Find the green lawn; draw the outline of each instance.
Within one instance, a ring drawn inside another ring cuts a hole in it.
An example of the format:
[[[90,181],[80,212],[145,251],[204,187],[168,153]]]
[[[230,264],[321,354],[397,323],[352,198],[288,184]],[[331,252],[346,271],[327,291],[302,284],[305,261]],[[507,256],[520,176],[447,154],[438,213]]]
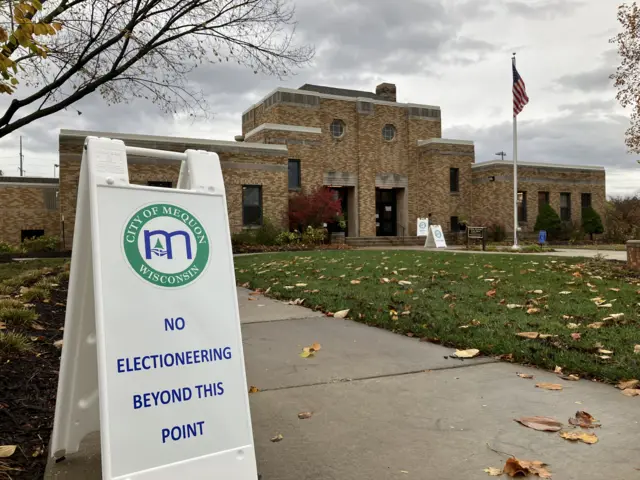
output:
[[[485,355],[511,355],[514,361],[552,369],[560,365],[566,375],[571,373],[613,382],[640,377],[640,353],[634,353],[634,346],[640,344],[640,276],[623,270],[620,265],[604,261],[540,256],[467,254],[397,251],[326,251],[303,253],[297,252],[235,257],[238,283],[269,291],[267,295],[281,299],[304,299],[305,306],[328,312],[349,309],[348,318],[364,323],[462,349],[477,348]],[[518,332],[537,332],[550,337],[529,339],[517,336]],[[600,328],[593,328],[595,322],[603,322]],[[599,307],[594,299],[598,297],[603,306]]]

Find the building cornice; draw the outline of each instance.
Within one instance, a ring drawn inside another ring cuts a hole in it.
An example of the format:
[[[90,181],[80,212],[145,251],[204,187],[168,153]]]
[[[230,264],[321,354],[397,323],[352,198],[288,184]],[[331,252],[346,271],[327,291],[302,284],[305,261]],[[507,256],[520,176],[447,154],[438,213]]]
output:
[[[276,92],[284,92],[298,94],[308,95],[326,99],[355,102],[359,101],[372,103],[378,105],[383,105],[399,107],[409,107],[426,108],[440,110],[439,106],[430,105],[424,104],[404,103],[386,101],[364,97],[351,97],[328,94],[304,90],[293,89],[278,87],[270,92],[248,108],[242,112],[242,116],[255,108]]]
[[[469,140],[463,140],[440,138],[432,138],[425,140],[417,140],[418,147],[435,144],[446,144],[457,145],[474,146],[474,142]]]
[[[247,133],[244,138],[247,138],[260,132],[266,130],[283,131],[295,133],[321,134],[322,132],[321,128],[316,127],[312,127],[292,125],[282,124],[266,123],[260,125]]]
[[[524,162],[518,161],[517,165],[520,167],[541,168],[559,170],[576,170],[589,171],[604,172],[605,168],[601,166],[586,166],[576,165],[558,164],[542,163]],[[472,165],[472,170],[479,170],[489,168],[499,167],[506,168],[504,167],[513,168],[513,161],[503,160],[494,160],[492,161],[480,162]]]

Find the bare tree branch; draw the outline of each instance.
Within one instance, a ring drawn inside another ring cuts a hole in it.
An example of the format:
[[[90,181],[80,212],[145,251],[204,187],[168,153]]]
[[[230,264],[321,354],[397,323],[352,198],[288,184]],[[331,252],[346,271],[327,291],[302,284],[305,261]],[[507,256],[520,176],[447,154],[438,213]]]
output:
[[[110,104],[141,98],[149,99],[167,113],[187,112],[191,115],[209,113],[204,94],[187,79],[190,72],[202,63],[236,62],[253,71],[281,77],[287,76],[312,58],[314,48],[306,46],[298,47],[291,42],[295,31],[294,10],[285,0],[64,0],[56,2],[48,0],[36,21],[61,22],[65,28],[43,41],[48,50],[46,59],[32,54],[20,47],[13,51],[14,61],[20,60],[21,75],[34,90],[24,97],[14,99],[0,118],[0,138],[33,121],[61,110],[96,91]],[[11,19],[0,9],[0,26]]]

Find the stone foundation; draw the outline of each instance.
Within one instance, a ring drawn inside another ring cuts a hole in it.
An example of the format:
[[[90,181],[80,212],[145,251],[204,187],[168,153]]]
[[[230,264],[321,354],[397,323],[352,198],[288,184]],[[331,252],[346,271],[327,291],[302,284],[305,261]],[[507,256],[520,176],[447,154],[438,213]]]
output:
[[[640,270],[640,240],[631,240],[626,243],[627,249],[627,263],[629,267],[633,269]]]

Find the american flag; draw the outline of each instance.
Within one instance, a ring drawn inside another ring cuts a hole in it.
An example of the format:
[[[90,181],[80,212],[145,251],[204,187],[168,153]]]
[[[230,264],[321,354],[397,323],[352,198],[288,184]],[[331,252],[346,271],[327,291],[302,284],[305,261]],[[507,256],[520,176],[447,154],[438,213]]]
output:
[[[515,64],[512,64],[513,80],[513,113],[514,117],[518,115],[522,110],[529,100],[526,91],[525,83],[520,76],[516,68]]]

